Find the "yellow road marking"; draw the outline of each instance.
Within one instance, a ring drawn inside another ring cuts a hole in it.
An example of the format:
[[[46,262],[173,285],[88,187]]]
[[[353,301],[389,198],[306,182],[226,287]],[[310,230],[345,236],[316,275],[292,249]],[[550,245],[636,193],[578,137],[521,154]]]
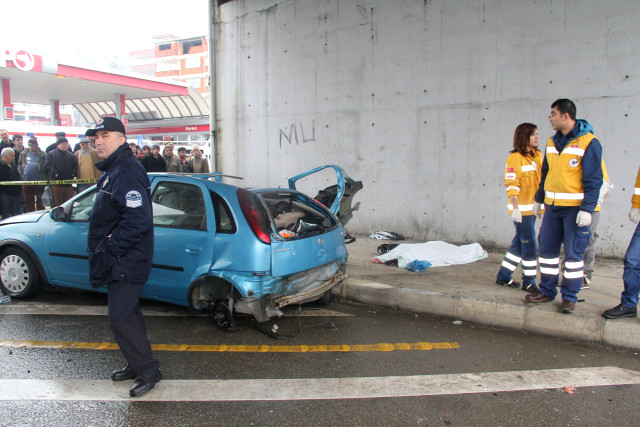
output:
[[[460,345],[456,342],[417,342],[413,343],[390,343],[343,345],[295,345],[291,346],[273,345],[197,345],[175,344],[152,344],[152,350],[158,351],[189,352],[237,352],[260,353],[295,353],[318,352],[359,352],[370,351],[381,352],[417,350],[424,351],[431,350],[458,349]],[[120,349],[116,343],[103,342],[101,343],[58,341],[11,340],[1,340],[0,347],[29,348],[61,348],[103,350],[115,350]]]

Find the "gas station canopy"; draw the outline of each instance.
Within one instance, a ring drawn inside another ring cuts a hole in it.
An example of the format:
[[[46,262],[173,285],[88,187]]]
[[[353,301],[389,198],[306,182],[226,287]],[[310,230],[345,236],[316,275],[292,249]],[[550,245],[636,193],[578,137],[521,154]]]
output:
[[[205,117],[209,115],[209,108],[207,103],[197,91],[180,82],[162,80],[143,75],[127,74],[115,70],[103,71],[56,63],[43,56],[35,55],[23,50],[13,52],[2,50],[0,60],[0,78],[2,82],[4,105],[15,102],[48,105],[56,101],[61,105],[73,105],[89,123],[95,123],[103,116],[116,114],[118,102],[124,101],[123,114],[127,115],[129,122],[182,118]],[[10,99],[6,96],[9,91]]]

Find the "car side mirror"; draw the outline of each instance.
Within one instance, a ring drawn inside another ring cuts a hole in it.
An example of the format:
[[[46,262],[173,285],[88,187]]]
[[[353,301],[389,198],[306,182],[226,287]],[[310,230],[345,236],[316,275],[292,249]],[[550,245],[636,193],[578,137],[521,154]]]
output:
[[[66,221],[66,214],[63,207],[61,206],[57,206],[50,210],[49,214],[50,218],[54,220],[55,221]]]

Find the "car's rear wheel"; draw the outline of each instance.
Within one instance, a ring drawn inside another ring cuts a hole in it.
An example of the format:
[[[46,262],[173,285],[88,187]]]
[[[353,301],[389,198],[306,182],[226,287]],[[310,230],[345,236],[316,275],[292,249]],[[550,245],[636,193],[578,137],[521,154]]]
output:
[[[0,257],[0,287],[3,292],[15,298],[27,298],[36,294],[42,289],[42,285],[36,265],[28,254],[22,249],[16,247],[12,247],[3,251]]]

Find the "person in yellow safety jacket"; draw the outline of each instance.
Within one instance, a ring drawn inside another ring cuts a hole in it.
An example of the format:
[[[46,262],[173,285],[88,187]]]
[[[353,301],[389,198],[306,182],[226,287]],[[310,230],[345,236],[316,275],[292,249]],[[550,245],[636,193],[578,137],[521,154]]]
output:
[[[592,215],[591,225],[589,226],[591,233],[589,244],[584,254],[584,273],[582,289],[588,289],[590,285],[594,271],[595,255],[595,245],[598,238],[597,228],[599,223],[601,207],[603,201],[608,195],[609,191],[613,189],[614,187],[609,178],[605,164],[604,159],[602,161],[603,184],[600,190],[598,202],[596,207]]]
[[[560,270],[559,254],[563,242],[566,256],[561,289],[562,299],[559,311],[569,314],[574,312],[577,295],[581,288],[583,281],[584,262],[583,257],[591,235],[589,228],[594,210],[597,204],[603,182],[602,165],[602,146],[593,133],[593,127],[585,120],[576,120],[576,106],[570,99],[558,99],[551,106],[550,123],[556,134],[547,141],[545,156],[543,161],[540,185],[535,195],[534,213],[539,213],[543,202],[545,209],[539,237],[539,262],[541,278],[539,285],[540,291],[527,295],[526,300],[533,303],[543,303],[553,301],[558,294],[557,287]]]
[[[624,289],[621,295],[621,303],[616,307],[606,310],[602,315],[608,319],[614,319],[626,317],[637,317],[637,307],[639,299],[640,289],[640,225],[637,225],[625,255],[623,279]],[[629,218],[633,223],[637,223],[640,219],[640,168],[636,178],[634,193],[631,200],[632,207],[629,213]]]
[[[521,264],[522,276],[522,290],[529,292],[535,292],[539,291],[536,283],[537,251],[535,231],[536,216],[533,212],[534,195],[538,188],[541,177],[542,155],[538,148],[538,133],[536,125],[529,123],[521,123],[515,130],[513,145],[513,149],[507,159],[504,174],[504,180],[509,201],[508,210],[515,227],[516,233],[498,271],[496,283],[500,285],[518,288],[521,284],[513,279],[513,271]]]

